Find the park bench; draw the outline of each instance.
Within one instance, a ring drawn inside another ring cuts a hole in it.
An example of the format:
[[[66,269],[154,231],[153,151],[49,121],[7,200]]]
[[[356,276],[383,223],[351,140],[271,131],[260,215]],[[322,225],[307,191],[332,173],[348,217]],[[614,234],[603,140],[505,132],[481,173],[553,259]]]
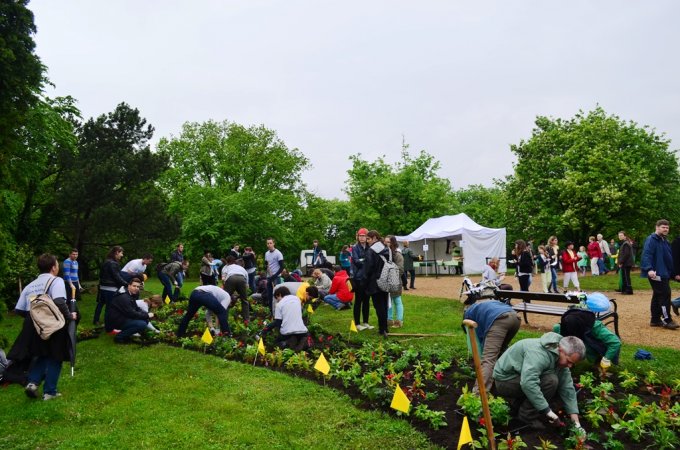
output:
[[[523,314],[524,320],[528,325],[528,319],[527,314],[530,313],[557,316],[561,317],[572,305],[577,305],[581,302],[577,294],[555,294],[495,289],[494,294],[496,299],[508,302],[514,310]],[[610,303],[610,307],[608,311],[595,313],[597,320],[599,320],[605,325],[613,324],[615,334],[619,337],[617,304],[614,299],[609,299]],[[521,299],[521,303],[512,304],[509,299]],[[536,301],[554,303],[555,305],[550,304],[530,303]]]

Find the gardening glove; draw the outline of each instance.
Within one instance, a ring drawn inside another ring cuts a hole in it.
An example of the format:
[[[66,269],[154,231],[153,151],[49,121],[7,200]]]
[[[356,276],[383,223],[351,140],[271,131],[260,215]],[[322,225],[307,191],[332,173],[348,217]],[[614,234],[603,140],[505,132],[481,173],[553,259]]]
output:
[[[550,409],[546,415],[547,419],[550,423],[554,423],[558,421],[559,421],[559,417],[551,410]]]
[[[586,431],[585,430],[578,421],[575,421],[574,424],[575,431],[579,434],[584,436],[586,435]]]
[[[611,361],[608,359],[603,357],[600,362],[600,366],[604,372],[605,371],[611,367]]]

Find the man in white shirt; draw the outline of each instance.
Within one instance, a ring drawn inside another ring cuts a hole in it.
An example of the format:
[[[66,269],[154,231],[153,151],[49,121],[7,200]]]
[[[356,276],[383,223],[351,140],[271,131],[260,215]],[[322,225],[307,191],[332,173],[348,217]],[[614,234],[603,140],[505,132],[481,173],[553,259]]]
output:
[[[183,337],[190,321],[202,306],[216,315],[219,321],[221,333],[230,337],[231,333],[228,322],[228,309],[231,302],[231,298],[229,294],[218,286],[210,285],[201,285],[194,289],[189,298],[189,303],[186,313],[180,323],[176,336]]]
[[[275,293],[275,299],[277,303],[273,322],[263,329],[262,335],[265,335],[274,329],[279,327],[279,335],[274,342],[281,348],[290,348],[296,351],[300,351],[304,349],[307,343],[308,330],[304,324],[302,317],[302,306],[297,296],[291,294],[289,290],[285,287],[279,287]]]
[[[154,257],[150,253],[144,254],[142,258],[130,260],[123,268],[121,272],[121,277],[128,282],[135,277],[141,280],[145,280],[144,276],[148,265],[152,263]]]
[[[275,248],[275,242],[273,238],[269,238],[267,241],[268,250],[265,254],[265,259],[267,267],[267,279],[268,295],[270,311],[272,310],[273,288],[278,282],[279,277],[284,267],[284,258],[281,252]]]
[[[248,274],[245,268],[236,263],[236,259],[230,254],[226,259],[226,265],[222,271],[222,277],[224,290],[231,296],[233,296],[234,292],[237,292],[241,303],[243,320],[246,325],[250,319],[250,311],[247,293],[248,279]]]

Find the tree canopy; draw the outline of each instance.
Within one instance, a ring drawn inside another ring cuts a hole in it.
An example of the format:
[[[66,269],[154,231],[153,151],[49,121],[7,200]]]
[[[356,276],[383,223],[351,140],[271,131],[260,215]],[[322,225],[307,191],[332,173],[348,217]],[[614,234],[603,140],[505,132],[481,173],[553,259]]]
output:
[[[413,158],[405,145],[401,153],[401,161],[390,165],[383,156],[375,161],[363,161],[360,154],[351,156],[352,167],[348,172],[348,181],[346,191],[350,202],[349,223],[355,231],[360,227],[374,228],[385,234],[405,235],[411,232],[429,218],[458,212],[458,204],[453,194],[449,180],[438,175],[440,164],[433,156],[423,151]]]
[[[680,183],[677,156],[669,148],[669,140],[651,129],[606,113],[601,107],[587,113],[581,112],[569,120],[538,117],[531,138],[510,147],[517,158],[513,173],[502,185],[506,191],[509,234],[519,237],[536,237],[542,240],[553,234],[584,243],[588,236],[600,232],[606,236],[613,236],[623,228],[634,235],[644,234],[653,229],[653,223],[659,218],[675,219],[679,217]]]

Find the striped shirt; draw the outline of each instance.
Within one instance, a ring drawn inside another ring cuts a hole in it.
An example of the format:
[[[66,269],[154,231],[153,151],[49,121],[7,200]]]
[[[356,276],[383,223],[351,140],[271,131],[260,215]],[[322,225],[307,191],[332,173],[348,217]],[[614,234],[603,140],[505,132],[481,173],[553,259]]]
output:
[[[78,271],[78,262],[68,258],[63,261],[63,269],[64,279],[68,282],[79,282]]]

